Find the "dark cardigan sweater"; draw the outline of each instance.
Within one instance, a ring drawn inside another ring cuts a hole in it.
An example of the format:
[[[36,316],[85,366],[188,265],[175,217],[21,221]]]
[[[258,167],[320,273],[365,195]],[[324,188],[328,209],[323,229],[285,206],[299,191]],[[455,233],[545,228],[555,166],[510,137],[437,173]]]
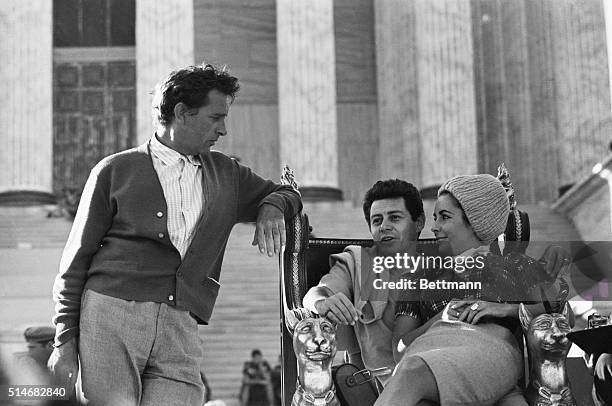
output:
[[[219,277],[226,244],[233,225],[239,222],[255,221],[260,206],[265,203],[277,206],[289,219],[301,209],[300,197],[292,188],[275,184],[256,175],[250,169],[221,153],[212,151],[202,157],[204,205],[193,240],[182,261],[179,253],[170,241],[167,226],[167,208],[161,185],[153,167],[148,142],[138,147],[105,158],[93,168],[84,189],[76,217],[61,259],[59,273],[55,281],[53,293],[55,303],[56,345],[61,345],[78,334],[81,294],[87,289],[126,300],[166,303],[190,311],[199,323],[208,323],[219,289]]]

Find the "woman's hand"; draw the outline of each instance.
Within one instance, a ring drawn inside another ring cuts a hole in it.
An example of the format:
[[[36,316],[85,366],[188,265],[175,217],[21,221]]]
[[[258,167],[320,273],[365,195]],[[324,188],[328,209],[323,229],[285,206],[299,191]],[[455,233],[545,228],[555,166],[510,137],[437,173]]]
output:
[[[459,320],[459,316],[463,313],[464,308],[472,304],[476,299],[466,299],[462,300],[456,299],[452,299],[445,308],[442,313],[441,319],[447,321],[455,321]]]
[[[455,303],[455,306],[463,309],[457,320],[472,324],[476,324],[484,317],[507,317],[513,315],[515,308],[511,304],[505,303],[487,302],[483,300],[461,300]]]
[[[467,300],[452,301],[447,308],[449,308],[449,320],[457,320],[472,324],[476,324],[484,317],[492,317],[501,318],[511,316],[514,312],[514,308],[512,305],[504,303],[489,302],[480,300],[466,299]],[[455,315],[458,314],[455,318],[450,315]]]

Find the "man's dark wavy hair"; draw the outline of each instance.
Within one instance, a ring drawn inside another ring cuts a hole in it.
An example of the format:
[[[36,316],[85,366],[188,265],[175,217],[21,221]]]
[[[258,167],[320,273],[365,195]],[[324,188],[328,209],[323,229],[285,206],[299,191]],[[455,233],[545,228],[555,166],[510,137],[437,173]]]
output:
[[[238,79],[230,75],[226,67],[218,67],[208,64],[203,64],[186,67],[172,72],[156,86],[152,103],[154,119],[160,124],[169,125],[174,120],[174,108],[180,101],[190,108],[199,108],[208,104],[208,93],[214,89],[230,97],[233,101],[239,89]]]
[[[374,201],[390,198],[403,198],[407,209],[410,213],[413,221],[415,221],[424,214],[422,198],[417,188],[411,183],[398,179],[388,179],[390,180],[379,181],[374,184],[365,194],[363,205],[363,210],[366,222],[370,227],[370,213],[371,207]]]

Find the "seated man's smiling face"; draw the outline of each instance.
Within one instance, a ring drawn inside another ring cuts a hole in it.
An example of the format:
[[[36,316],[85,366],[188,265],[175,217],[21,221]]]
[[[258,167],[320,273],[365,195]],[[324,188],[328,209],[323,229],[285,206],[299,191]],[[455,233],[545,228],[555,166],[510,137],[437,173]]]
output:
[[[408,252],[412,243],[418,239],[418,236],[424,225],[424,219],[421,217],[415,221],[408,210],[402,197],[388,198],[374,201],[371,206],[370,213],[370,229],[378,255],[392,256],[399,252]]]

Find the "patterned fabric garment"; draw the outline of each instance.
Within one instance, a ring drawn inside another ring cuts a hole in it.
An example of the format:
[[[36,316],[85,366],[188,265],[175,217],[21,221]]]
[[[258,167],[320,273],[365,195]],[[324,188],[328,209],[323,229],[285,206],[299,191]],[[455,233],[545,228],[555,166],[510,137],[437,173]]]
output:
[[[482,282],[482,289],[429,289],[420,291],[420,302],[401,302],[396,309],[396,314],[408,315],[418,319],[423,323],[442,311],[452,299],[461,299],[470,297],[474,299],[500,303],[505,302],[524,302],[529,300],[525,293],[538,284],[545,281],[545,270],[539,262],[523,254],[511,252],[503,256],[489,254],[483,257],[485,267],[469,269],[462,273],[457,273],[451,270],[447,270],[435,280],[441,280],[459,282]]]
[[[203,204],[202,177],[202,166],[198,156],[185,156],[162,144],[154,134],[150,143],[154,167],[161,184],[168,209],[167,224],[170,240],[183,258],[193,238],[195,227],[201,215]]]

